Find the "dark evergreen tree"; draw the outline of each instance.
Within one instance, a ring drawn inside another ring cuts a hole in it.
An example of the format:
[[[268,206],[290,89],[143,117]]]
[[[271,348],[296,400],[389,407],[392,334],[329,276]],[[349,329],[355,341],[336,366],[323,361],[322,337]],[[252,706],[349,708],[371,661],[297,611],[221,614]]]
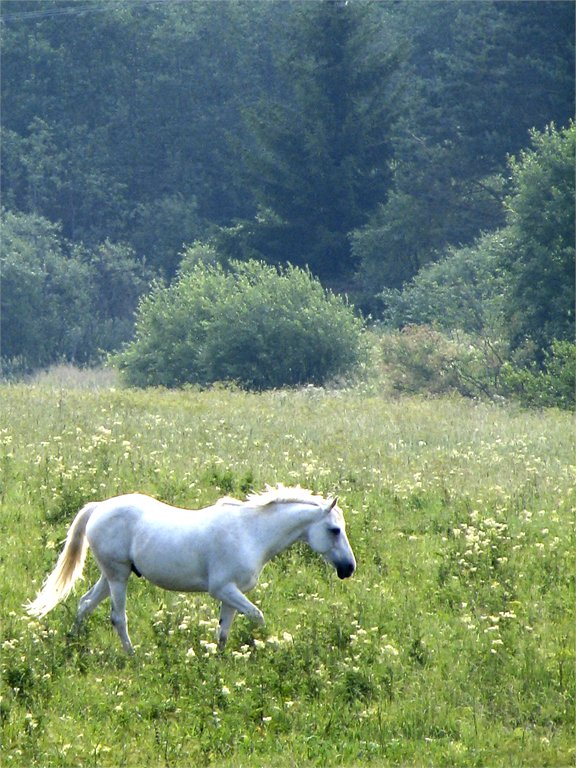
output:
[[[378,9],[368,5],[337,0],[317,2],[296,5],[290,21],[286,52],[279,66],[284,77],[284,99],[260,104],[246,114],[255,143],[246,154],[249,184],[260,206],[259,217],[228,234],[227,247],[251,255],[257,253],[272,261],[305,264],[326,280],[337,280],[351,273],[352,263],[348,233],[364,222],[377,203],[385,199],[389,185],[391,152],[390,132],[400,109],[395,89],[399,58],[387,44]]]

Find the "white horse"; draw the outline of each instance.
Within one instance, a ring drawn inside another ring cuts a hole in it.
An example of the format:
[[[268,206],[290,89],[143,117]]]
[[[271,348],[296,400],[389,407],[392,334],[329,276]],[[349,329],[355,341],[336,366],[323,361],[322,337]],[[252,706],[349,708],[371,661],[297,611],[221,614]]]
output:
[[[342,579],[352,575],[356,567],[355,558],[346,535],[344,519],[336,498],[325,499],[299,487],[287,488],[280,485],[275,489],[268,487],[264,494],[250,494],[244,503],[227,497],[202,510],[187,510],[171,506],[141,494],[126,495],[88,504],[80,510],[69,529],[65,545],[55,567],[34,601],[26,605],[29,615],[42,617],[68,596],[76,580],[81,576],[88,544],[92,550],[102,575],[95,585],[80,599],[75,622],[75,629],[108,595],[111,600],[111,621],[127,654],[134,652],[127,630],[126,603],[127,582],[132,572],[165,589],[182,592],[207,592],[221,603],[218,644],[223,651],[235,613],[240,612],[259,625],[264,623],[263,613],[243,594],[254,588],[264,565],[277,554],[299,540],[305,541],[332,564]]]

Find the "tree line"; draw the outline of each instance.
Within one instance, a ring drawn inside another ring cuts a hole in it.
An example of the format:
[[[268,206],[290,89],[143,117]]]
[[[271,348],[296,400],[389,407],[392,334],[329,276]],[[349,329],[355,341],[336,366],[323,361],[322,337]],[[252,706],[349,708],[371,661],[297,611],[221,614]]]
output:
[[[511,224],[507,207],[513,193],[513,161],[534,146],[536,132],[567,130],[573,113],[574,23],[572,2],[360,0],[169,2],[142,0],[25,0],[2,4],[2,156],[4,223],[3,261],[10,289],[3,292],[3,357],[43,364],[58,355],[86,363],[130,337],[135,307],[153,278],[176,279],[186,244],[208,242],[222,263],[254,260],[309,268],[326,286],[351,296],[356,305],[374,317],[398,315],[393,296],[456,248],[473,248],[484,233],[501,230]],[[542,331],[550,319],[534,311],[541,298],[527,299],[518,287],[517,347],[537,327],[535,360],[554,336]],[[35,338],[35,322],[42,302],[50,304],[52,325],[44,323],[45,339]],[[529,256],[532,270],[548,275],[547,242]],[[521,270],[515,257],[505,269],[516,278]],[[25,292],[41,283],[42,300]],[[91,316],[92,330],[79,320],[83,310]],[[51,345],[45,335],[60,322]]]

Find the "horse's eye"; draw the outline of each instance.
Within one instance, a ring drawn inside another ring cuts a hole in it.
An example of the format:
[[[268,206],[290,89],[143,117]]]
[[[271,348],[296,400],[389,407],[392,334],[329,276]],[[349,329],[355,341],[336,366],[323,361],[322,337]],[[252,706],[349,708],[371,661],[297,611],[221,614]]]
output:
[[[329,528],[329,532],[335,537],[339,536],[341,532],[341,530],[339,527],[335,526]]]

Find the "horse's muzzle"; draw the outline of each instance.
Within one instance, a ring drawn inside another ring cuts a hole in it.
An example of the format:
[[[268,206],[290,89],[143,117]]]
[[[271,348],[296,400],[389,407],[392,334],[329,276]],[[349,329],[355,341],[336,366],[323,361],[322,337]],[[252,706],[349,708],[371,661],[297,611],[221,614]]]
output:
[[[347,563],[337,564],[336,567],[337,574],[340,579],[344,579],[350,577],[354,573],[355,569],[355,564],[351,562],[345,562]]]

